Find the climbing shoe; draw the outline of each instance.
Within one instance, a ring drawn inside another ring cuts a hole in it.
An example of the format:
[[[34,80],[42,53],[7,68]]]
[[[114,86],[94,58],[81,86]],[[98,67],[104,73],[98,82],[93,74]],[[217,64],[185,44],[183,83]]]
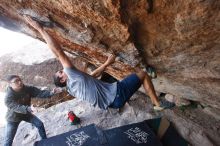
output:
[[[176,105],[174,103],[170,102],[165,99],[162,99],[160,102],[160,106],[154,106],[154,110],[157,111],[161,111],[165,109],[170,109],[174,107]]]
[[[80,123],[80,118],[77,117],[73,112],[74,111],[69,111],[68,114],[68,118],[71,123],[71,125],[75,125]]]
[[[155,111],[160,111],[164,110],[164,108],[160,106],[155,106],[153,107]]]
[[[154,68],[151,66],[147,66],[146,69],[147,74],[152,78],[153,78],[153,79],[157,77],[156,71],[155,68]]]

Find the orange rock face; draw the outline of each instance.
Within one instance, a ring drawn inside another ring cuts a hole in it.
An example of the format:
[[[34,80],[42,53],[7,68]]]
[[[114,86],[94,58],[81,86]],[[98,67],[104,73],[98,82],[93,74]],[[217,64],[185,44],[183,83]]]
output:
[[[104,62],[108,53],[114,52],[121,58],[106,71],[118,79],[120,79],[134,71],[134,67],[143,64],[149,64],[155,67],[158,73],[158,78],[154,80],[154,84],[157,91],[166,93],[170,93],[178,97],[182,97],[197,101],[218,108],[220,107],[220,48],[220,17],[219,13],[220,1],[216,0],[159,0],[155,1],[151,0],[141,0],[137,1],[131,0],[80,0],[45,0],[32,1],[26,0],[10,1],[0,0],[0,22],[1,26],[17,31],[23,32],[31,36],[42,40],[38,33],[25,23],[22,14],[27,14],[33,16],[47,26],[54,27],[46,29],[62,46],[67,51],[82,57],[91,63],[97,66]]]

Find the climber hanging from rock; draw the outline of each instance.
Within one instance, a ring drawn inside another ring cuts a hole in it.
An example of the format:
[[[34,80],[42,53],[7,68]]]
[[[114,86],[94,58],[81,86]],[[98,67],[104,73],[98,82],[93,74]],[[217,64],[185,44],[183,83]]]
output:
[[[80,71],[71,63],[70,59],[64,52],[61,48],[59,44],[50,36],[38,22],[34,20],[29,16],[25,15],[25,20],[40,33],[45,40],[48,46],[51,50],[56,56],[61,63],[64,69],[56,72],[54,76],[54,82],[56,86],[63,87],[67,87],[67,91],[73,96],[82,100],[87,101],[94,106],[102,109],[113,108],[121,108],[140,87],[142,84],[151,99],[151,100],[154,105],[154,110],[162,110],[166,108],[170,108],[174,106],[173,104],[167,101],[160,102],[157,97],[152,83],[150,78],[147,73],[139,69],[138,72],[130,75],[125,78],[121,81],[113,83],[107,83],[97,79],[95,77],[99,76],[105,69],[105,68],[114,63],[115,59],[115,55],[110,55],[104,64],[103,64],[95,70],[89,75],[85,73]]]

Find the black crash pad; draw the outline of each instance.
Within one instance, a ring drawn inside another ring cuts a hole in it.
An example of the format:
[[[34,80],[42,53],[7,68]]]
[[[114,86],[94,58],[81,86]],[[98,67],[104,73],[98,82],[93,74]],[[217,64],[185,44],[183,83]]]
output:
[[[146,123],[147,122],[139,122],[141,123],[137,123],[119,127],[107,130],[104,132],[110,146],[162,146],[162,145],[154,133],[148,126]]]
[[[40,141],[36,142],[34,146],[104,146],[100,144],[100,140],[98,134],[97,136],[97,131],[95,125],[93,124],[82,128],[80,128],[75,130],[62,134],[52,137],[48,138],[49,139],[44,139]]]
[[[39,141],[35,143],[35,146],[147,146],[162,146],[157,138],[153,132],[148,126],[145,122],[142,122],[138,123],[132,124],[103,131],[95,126],[94,124],[81,128],[62,134]]]

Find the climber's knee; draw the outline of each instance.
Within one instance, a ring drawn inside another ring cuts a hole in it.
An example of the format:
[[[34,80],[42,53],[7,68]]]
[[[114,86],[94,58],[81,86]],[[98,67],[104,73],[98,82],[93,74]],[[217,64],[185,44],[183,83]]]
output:
[[[146,74],[143,70],[139,70],[136,74],[141,81],[143,82],[144,78],[145,78]]]

